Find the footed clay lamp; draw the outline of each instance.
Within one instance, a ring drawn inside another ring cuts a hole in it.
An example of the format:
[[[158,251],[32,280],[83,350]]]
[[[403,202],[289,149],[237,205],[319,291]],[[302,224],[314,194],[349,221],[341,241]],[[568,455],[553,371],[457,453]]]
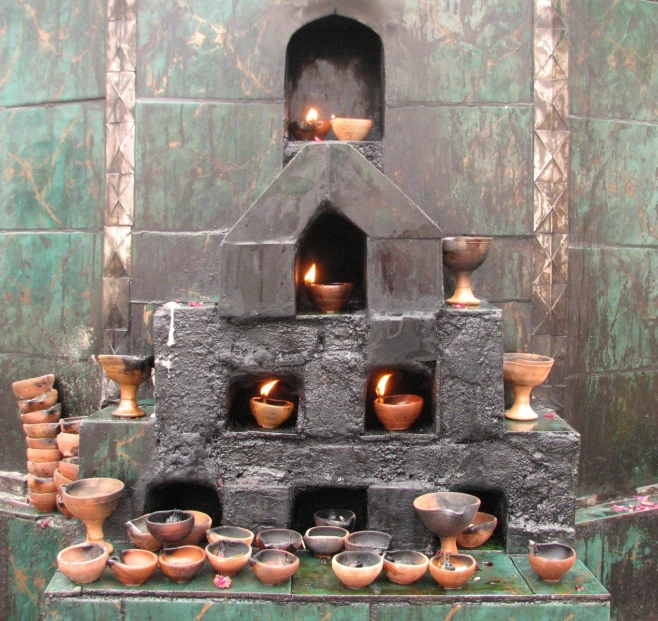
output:
[[[161,549],[162,545],[159,540],[150,533],[146,525],[146,520],[150,514],[146,514],[132,520],[125,522],[126,533],[131,542],[138,548],[152,552],[155,552]]]
[[[162,543],[164,548],[180,546],[192,531],[194,526],[194,517],[192,513],[175,509],[154,512],[146,516],[146,525],[149,532]]]
[[[429,565],[430,573],[435,581],[444,588],[448,590],[460,588],[470,580],[477,568],[477,564],[474,558],[470,555],[462,554],[441,553],[430,560]]]
[[[191,513],[194,519],[192,531],[189,534],[182,542],[180,545],[198,545],[205,537],[206,532],[212,527],[212,519],[205,513],[194,510],[186,510],[187,513]]]
[[[372,120],[368,119],[344,118],[339,117],[331,119],[331,126],[337,138],[342,141],[361,141],[365,139],[372,127]]]
[[[232,526],[221,526],[209,529],[206,533],[206,538],[209,543],[214,543],[218,541],[236,541],[245,543],[250,546],[254,539],[254,533],[248,529]]]
[[[270,549],[260,551],[249,559],[249,563],[253,571],[259,580],[265,585],[274,586],[285,583],[297,570],[300,564],[300,559],[288,551],[277,549]]]
[[[125,487],[124,483],[118,479],[108,478],[90,478],[79,480],[69,484],[61,486],[60,491],[65,505],[68,510],[85,524],[87,530],[86,543],[97,543],[107,549],[110,554],[113,550],[112,544],[104,541],[103,524],[107,517],[115,510],[124,491]]]
[[[159,564],[162,571],[168,578],[177,583],[185,583],[191,581],[201,570],[206,559],[205,550],[196,546],[182,546],[173,548],[163,549],[159,557]]]
[[[456,492],[434,492],[419,496],[414,501],[414,507],[426,528],[441,539],[441,552],[457,554],[456,536],[467,528],[472,522],[480,505],[480,501],[477,497],[467,494]]]
[[[73,457],[78,456],[80,436],[76,433],[59,433],[56,438],[56,443],[63,457]]]
[[[513,406],[505,412],[505,417],[511,420],[520,421],[530,421],[535,420],[539,417],[530,405],[530,396],[533,389],[545,381],[554,363],[552,358],[536,354],[522,353],[505,353],[503,359],[503,374],[504,380],[512,385],[515,397]]]
[[[158,557],[152,552],[140,549],[129,549],[122,552],[118,552],[107,560],[107,564],[114,575],[122,584],[129,586],[138,586],[142,584],[151,577],[158,565]]]
[[[363,588],[369,585],[376,580],[382,570],[384,561],[383,557],[374,552],[356,551],[346,551],[337,555],[332,558],[332,569],[337,578],[347,587],[354,589]]]
[[[425,575],[429,564],[429,559],[423,554],[417,551],[405,550],[401,550],[384,553],[384,571],[389,581],[398,584],[407,585],[417,581]]]
[[[22,413],[28,413],[47,409],[53,406],[57,402],[58,396],[58,392],[55,388],[42,394],[30,399],[19,400],[17,402],[19,409]]]
[[[377,384],[376,391],[377,396],[374,402],[374,407],[376,415],[386,430],[392,431],[400,431],[409,429],[421,414],[424,402],[423,398],[419,396],[410,394],[397,394],[389,396],[385,396],[386,385],[393,373],[389,373],[382,376]]]
[[[260,391],[260,396],[251,398],[249,403],[251,412],[256,421],[259,426],[267,429],[276,428],[289,419],[294,410],[295,406],[291,401],[274,399],[268,398],[269,393],[279,380],[273,380],[263,385]]]
[[[345,539],[345,547],[346,551],[350,551],[373,552],[377,554],[381,554],[389,548],[392,538],[390,534],[380,531],[369,530],[367,531],[356,531],[348,535]]]
[[[17,399],[26,400],[32,399],[52,390],[55,378],[54,374],[48,374],[48,375],[20,380],[12,383],[12,391]]]
[[[101,545],[94,543],[84,543],[65,548],[58,553],[57,558],[57,564],[60,571],[66,575],[69,579],[78,584],[87,584],[98,580],[102,575],[106,565],[109,554],[107,550]]]
[[[210,564],[216,572],[222,575],[235,576],[248,563],[252,554],[252,550],[251,546],[243,542],[235,541],[219,541],[206,545],[206,555]]]
[[[307,549],[311,550],[316,557],[323,558],[329,558],[344,549],[345,539],[349,533],[346,529],[333,526],[316,526],[307,530],[304,536],[304,543]]]
[[[98,359],[108,377],[119,385],[121,397],[118,407],[112,412],[113,416],[125,418],[135,418],[145,416],[145,412],[137,406],[136,395],[138,387],[150,377],[153,364],[153,357],[146,357],[115,355],[99,355]]]
[[[348,302],[353,292],[354,287],[352,283],[342,282],[336,282],[324,284],[316,284],[316,266],[314,263],[304,276],[304,281],[306,289],[315,307],[321,312],[331,314],[340,312]]]
[[[295,552],[303,547],[303,539],[301,534],[296,531],[288,529],[265,529],[256,535],[255,541],[257,546],[260,550],[283,550],[289,552]]]
[[[21,413],[20,416],[21,422],[24,424],[55,423],[59,421],[61,416],[61,403],[57,403],[49,408],[42,410],[38,410],[27,413]]]
[[[446,304],[474,306],[480,305],[481,300],[474,296],[471,287],[471,277],[473,272],[482,265],[486,258],[492,241],[492,237],[467,237],[451,237],[443,239],[443,263],[454,273],[456,280],[456,288],[452,297],[446,300]]]
[[[471,549],[476,548],[484,544],[492,535],[497,525],[497,518],[489,513],[478,512],[473,521],[463,532],[458,535],[456,540],[458,547]]]
[[[352,531],[354,527],[356,516],[353,511],[345,509],[324,509],[314,513],[314,522],[315,526],[335,526]]]
[[[576,561],[576,553],[574,549],[564,544],[558,543],[554,543],[538,544],[529,540],[528,560],[532,568],[543,581],[551,583],[557,583],[569,571]]]

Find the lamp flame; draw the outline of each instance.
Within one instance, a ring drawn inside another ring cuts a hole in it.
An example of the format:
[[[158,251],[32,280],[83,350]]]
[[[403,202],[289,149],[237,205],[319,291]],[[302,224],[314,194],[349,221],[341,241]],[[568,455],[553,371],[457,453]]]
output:
[[[271,390],[279,381],[280,380],[273,380],[263,385],[260,391],[261,397],[266,398]]]
[[[306,123],[313,123],[318,120],[318,113],[316,109],[312,108],[311,108],[307,114],[306,117]]]
[[[385,392],[387,383],[392,374],[390,373],[382,376],[379,381],[376,387],[376,393],[377,397],[383,397]]]
[[[304,277],[304,282],[307,283],[311,284],[315,283],[316,277],[316,266],[317,265],[313,264]]]

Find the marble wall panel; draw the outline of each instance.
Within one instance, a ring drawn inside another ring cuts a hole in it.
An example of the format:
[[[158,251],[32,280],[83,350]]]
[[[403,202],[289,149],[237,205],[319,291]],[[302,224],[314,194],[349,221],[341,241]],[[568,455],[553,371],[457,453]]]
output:
[[[135,207],[135,230],[197,231],[206,230],[227,230],[236,222],[280,171],[282,159],[281,121],[284,108],[279,104],[137,104],[136,159],[138,182]]]
[[[388,109],[387,114],[388,129],[385,140],[385,170],[387,175],[442,228],[444,234],[527,235],[533,233],[532,164],[532,107],[433,107],[411,106]]]
[[[15,106],[39,103],[103,98],[105,90],[105,20],[106,8],[104,2],[83,0],[3,0],[0,10],[0,106]]]
[[[104,149],[104,111],[102,102],[88,102],[44,107],[32,107],[0,110],[0,176],[3,181],[0,185],[0,229],[24,229],[97,228],[101,226],[104,202],[103,187],[105,158]]]

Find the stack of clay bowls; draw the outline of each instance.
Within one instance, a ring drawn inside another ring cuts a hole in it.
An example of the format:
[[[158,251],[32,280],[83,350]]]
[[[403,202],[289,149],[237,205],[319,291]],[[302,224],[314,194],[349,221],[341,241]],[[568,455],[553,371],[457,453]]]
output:
[[[61,405],[57,403],[58,393],[53,387],[54,374],[17,381],[12,384],[12,389],[18,401],[20,416],[27,442],[28,496],[29,503],[41,512],[52,512],[56,506],[56,485],[53,477],[62,456],[57,443],[57,436],[60,430],[59,421],[61,414]]]
[[[79,460],[78,456],[79,446],[79,434],[80,426],[87,417],[70,417],[59,420],[61,430],[57,437],[57,443],[62,455],[58,468],[55,470],[54,477],[57,489],[57,507],[60,512],[68,517],[74,517],[65,505],[61,493],[61,486],[78,480],[79,474]]]

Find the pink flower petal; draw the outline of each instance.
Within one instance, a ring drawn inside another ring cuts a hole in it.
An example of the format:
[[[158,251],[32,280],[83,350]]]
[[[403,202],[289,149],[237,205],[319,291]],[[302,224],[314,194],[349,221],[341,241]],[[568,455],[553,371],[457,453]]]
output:
[[[613,505],[612,508],[613,511],[618,512],[622,511],[627,510],[627,507],[618,505]]]
[[[451,304],[452,308],[466,308],[466,305],[464,304],[455,303]]]
[[[636,500],[641,501],[639,502],[644,502],[649,500],[649,496],[636,496]]]
[[[555,417],[557,415],[553,412],[548,412],[544,414],[544,417],[550,419]]]
[[[203,306],[203,303],[199,301],[193,301],[189,302],[189,304],[190,307],[198,307]]]
[[[217,588],[222,589],[228,589],[231,585],[231,578],[228,576],[217,574],[213,580],[213,582]]]

